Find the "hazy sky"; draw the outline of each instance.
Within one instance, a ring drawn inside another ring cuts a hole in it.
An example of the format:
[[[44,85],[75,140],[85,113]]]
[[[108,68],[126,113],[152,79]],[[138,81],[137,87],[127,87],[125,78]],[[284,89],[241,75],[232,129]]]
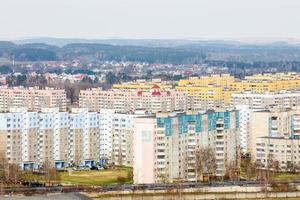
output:
[[[300,38],[300,0],[0,0],[0,39],[9,39],[47,36],[54,37],[89,38],[101,39],[102,38],[193,38],[197,39],[206,38],[245,38],[252,37],[275,38]]]

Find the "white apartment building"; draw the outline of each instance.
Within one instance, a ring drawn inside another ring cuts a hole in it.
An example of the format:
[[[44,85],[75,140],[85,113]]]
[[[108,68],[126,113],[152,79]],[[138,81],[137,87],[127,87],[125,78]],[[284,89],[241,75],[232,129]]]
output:
[[[128,114],[116,113],[115,110],[107,109],[102,109],[99,114],[100,132],[100,162],[103,163],[107,162],[116,164],[117,165],[122,165],[133,166],[133,145],[134,123],[134,119],[137,117],[146,115],[145,111],[137,111],[132,114]]]
[[[35,113],[38,117],[36,123],[38,127],[37,148],[37,163],[42,164],[47,162],[53,165],[57,168],[63,168],[67,165],[66,161],[68,160],[68,144],[69,116],[68,112],[59,112],[59,108],[44,108],[41,113]]]
[[[44,108],[51,107],[58,107],[60,111],[66,111],[66,103],[67,103],[65,90],[59,89],[50,88],[40,89],[37,87],[23,88],[25,87],[15,87],[11,88],[2,86],[0,89],[0,112],[8,112],[10,108],[19,107],[27,107],[29,111],[40,111]]]
[[[195,152],[202,147],[212,147],[215,153],[217,168],[215,174],[217,176],[223,176],[226,172],[227,167],[231,162],[236,162],[238,166],[240,161],[239,152],[239,136],[238,111],[223,111],[217,112],[209,111],[204,113],[191,112],[187,113],[161,113],[151,116],[138,117],[135,119],[134,136],[134,183],[140,184],[147,183],[171,182],[176,180],[195,181],[199,180],[201,175],[197,174]]]
[[[259,109],[280,108],[291,108],[300,105],[300,92],[298,91],[280,91],[280,92],[273,93],[275,92],[256,93],[250,92],[236,93],[232,94],[232,107],[234,107],[242,105],[246,105],[251,109]]]
[[[76,164],[87,166],[94,166],[99,159],[99,153],[100,139],[99,116],[98,112],[88,112],[88,109],[82,108],[73,108],[71,113],[69,115],[69,119],[70,127],[69,125],[68,144],[69,165]]]
[[[10,163],[19,164],[23,165],[25,168],[33,165],[37,157],[37,152],[35,149],[38,143],[38,136],[39,130],[38,118],[37,113],[31,112],[27,112],[26,108],[16,108],[12,109],[10,113],[0,113],[0,149],[0,153],[4,155]]]
[[[98,113],[87,112],[87,109],[74,109],[72,113],[64,112],[59,112],[59,108],[46,108],[39,112],[28,112],[27,108],[12,108],[9,113],[0,113],[0,153],[5,155],[10,163],[19,164],[22,169],[37,168],[47,163],[58,168],[63,168],[71,164],[90,166],[99,161],[99,118]]]
[[[0,113],[0,153],[5,155],[11,163],[19,164],[24,169],[33,168],[37,168],[47,163],[58,168],[75,165],[86,166],[92,166],[98,164],[103,165],[107,163],[112,163],[118,165],[132,166],[133,160],[133,150],[134,118],[145,115],[145,111],[137,111],[132,114],[123,114],[117,113],[113,110],[101,110],[101,113],[94,112],[90,112],[85,108],[73,108],[71,112],[60,112],[58,108],[45,108],[40,112],[30,112],[25,108],[13,108],[7,113]]]

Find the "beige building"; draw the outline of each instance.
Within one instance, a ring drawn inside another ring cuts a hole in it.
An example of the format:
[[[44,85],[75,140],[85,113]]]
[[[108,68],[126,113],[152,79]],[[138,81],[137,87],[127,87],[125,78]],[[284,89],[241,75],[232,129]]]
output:
[[[268,168],[268,160],[271,156],[274,160],[278,161],[280,170],[286,171],[287,170],[291,170],[292,168],[297,166],[299,169],[300,161],[300,109],[279,109],[267,111],[253,112],[250,122],[250,150],[252,158],[263,168]]]
[[[98,112],[102,109],[113,109],[117,112],[124,113],[132,112],[136,110],[146,110],[153,113],[160,112],[168,112],[176,110],[187,110],[187,91],[179,91],[170,89],[166,90],[161,90],[158,85],[154,85],[152,88],[147,91],[133,90],[124,89],[102,90],[99,88],[95,89],[81,90],[79,97],[79,106],[83,108],[89,108],[89,111],[98,111]]]
[[[196,150],[202,147],[212,147],[215,153],[217,168],[215,174],[217,176],[223,176],[226,172],[228,165],[236,161],[238,166],[240,162],[239,153],[239,139],[238,116],[238,112],[234,111],[225,111],[215,112],[212,111],[203,113],[192,112],[184,113],[159,113],[153,116],[140,117],[136,118],[134,133],[134,183],[149,183],[172,182],[178,180],[191,181],[195,181],[199,180],[201,175],[197,173],[195,155]]]
[[[41,111],[43,108],[58,107],[60,111],[66,111],[66,95],[65,90],[51,88],[39,89],[36,87],[29,88],[19,87],[10,88],[6,87],[0,87],[0,111],[4,112],[8,112],[10,108],[17,107],[27,107],[29,111]]]

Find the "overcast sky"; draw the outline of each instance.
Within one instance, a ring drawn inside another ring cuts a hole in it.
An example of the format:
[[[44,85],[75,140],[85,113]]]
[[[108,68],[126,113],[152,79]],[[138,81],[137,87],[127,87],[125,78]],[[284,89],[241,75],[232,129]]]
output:
[[[40,37],[44,36],[66,38],[92,38],[96,39],[111,38],[178,38],[199,39],[208,38],[213,39],[236,38],[252,38],[256,37],[265,38],[300,38],[300,0],[0,0],[0,39],[12,39],[28,37]]]

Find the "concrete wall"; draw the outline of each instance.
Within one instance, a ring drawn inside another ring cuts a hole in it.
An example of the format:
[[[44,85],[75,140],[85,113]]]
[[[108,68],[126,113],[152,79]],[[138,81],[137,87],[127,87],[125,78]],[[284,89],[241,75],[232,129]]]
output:
[[[300,192],[271,192],[265,193],[259,192],[256,192],[252,193],[236,193],[216,194],[218,193],[212,194],[182,194],[178,193],[173,195],[145,195],[137,196],[139,195],[131,196],[126,196],[110,197],[96,198],[94,199],[109,200],[204,200],[225,199],[254,199],[269,198],[273,199],[278,198],[295,198],[299,197],[300,199]]]
[[[258,186],[254,187],[255,186],[225,186],[223,187],[207,187],[186,189],[160,190],[145,190],[129,191],[131,190],[96,193],[98,192],[89,193],[84,194],[94,199],[113,200],[176,200],[191,200],[228,199],[259,199],[268,197],[272,199],[275,198],[300,198],[300,187],[297,187],[297,191],[291,192],[270,192],[271,188],[268,188],[268,192],[262,192],[262,187]]]

